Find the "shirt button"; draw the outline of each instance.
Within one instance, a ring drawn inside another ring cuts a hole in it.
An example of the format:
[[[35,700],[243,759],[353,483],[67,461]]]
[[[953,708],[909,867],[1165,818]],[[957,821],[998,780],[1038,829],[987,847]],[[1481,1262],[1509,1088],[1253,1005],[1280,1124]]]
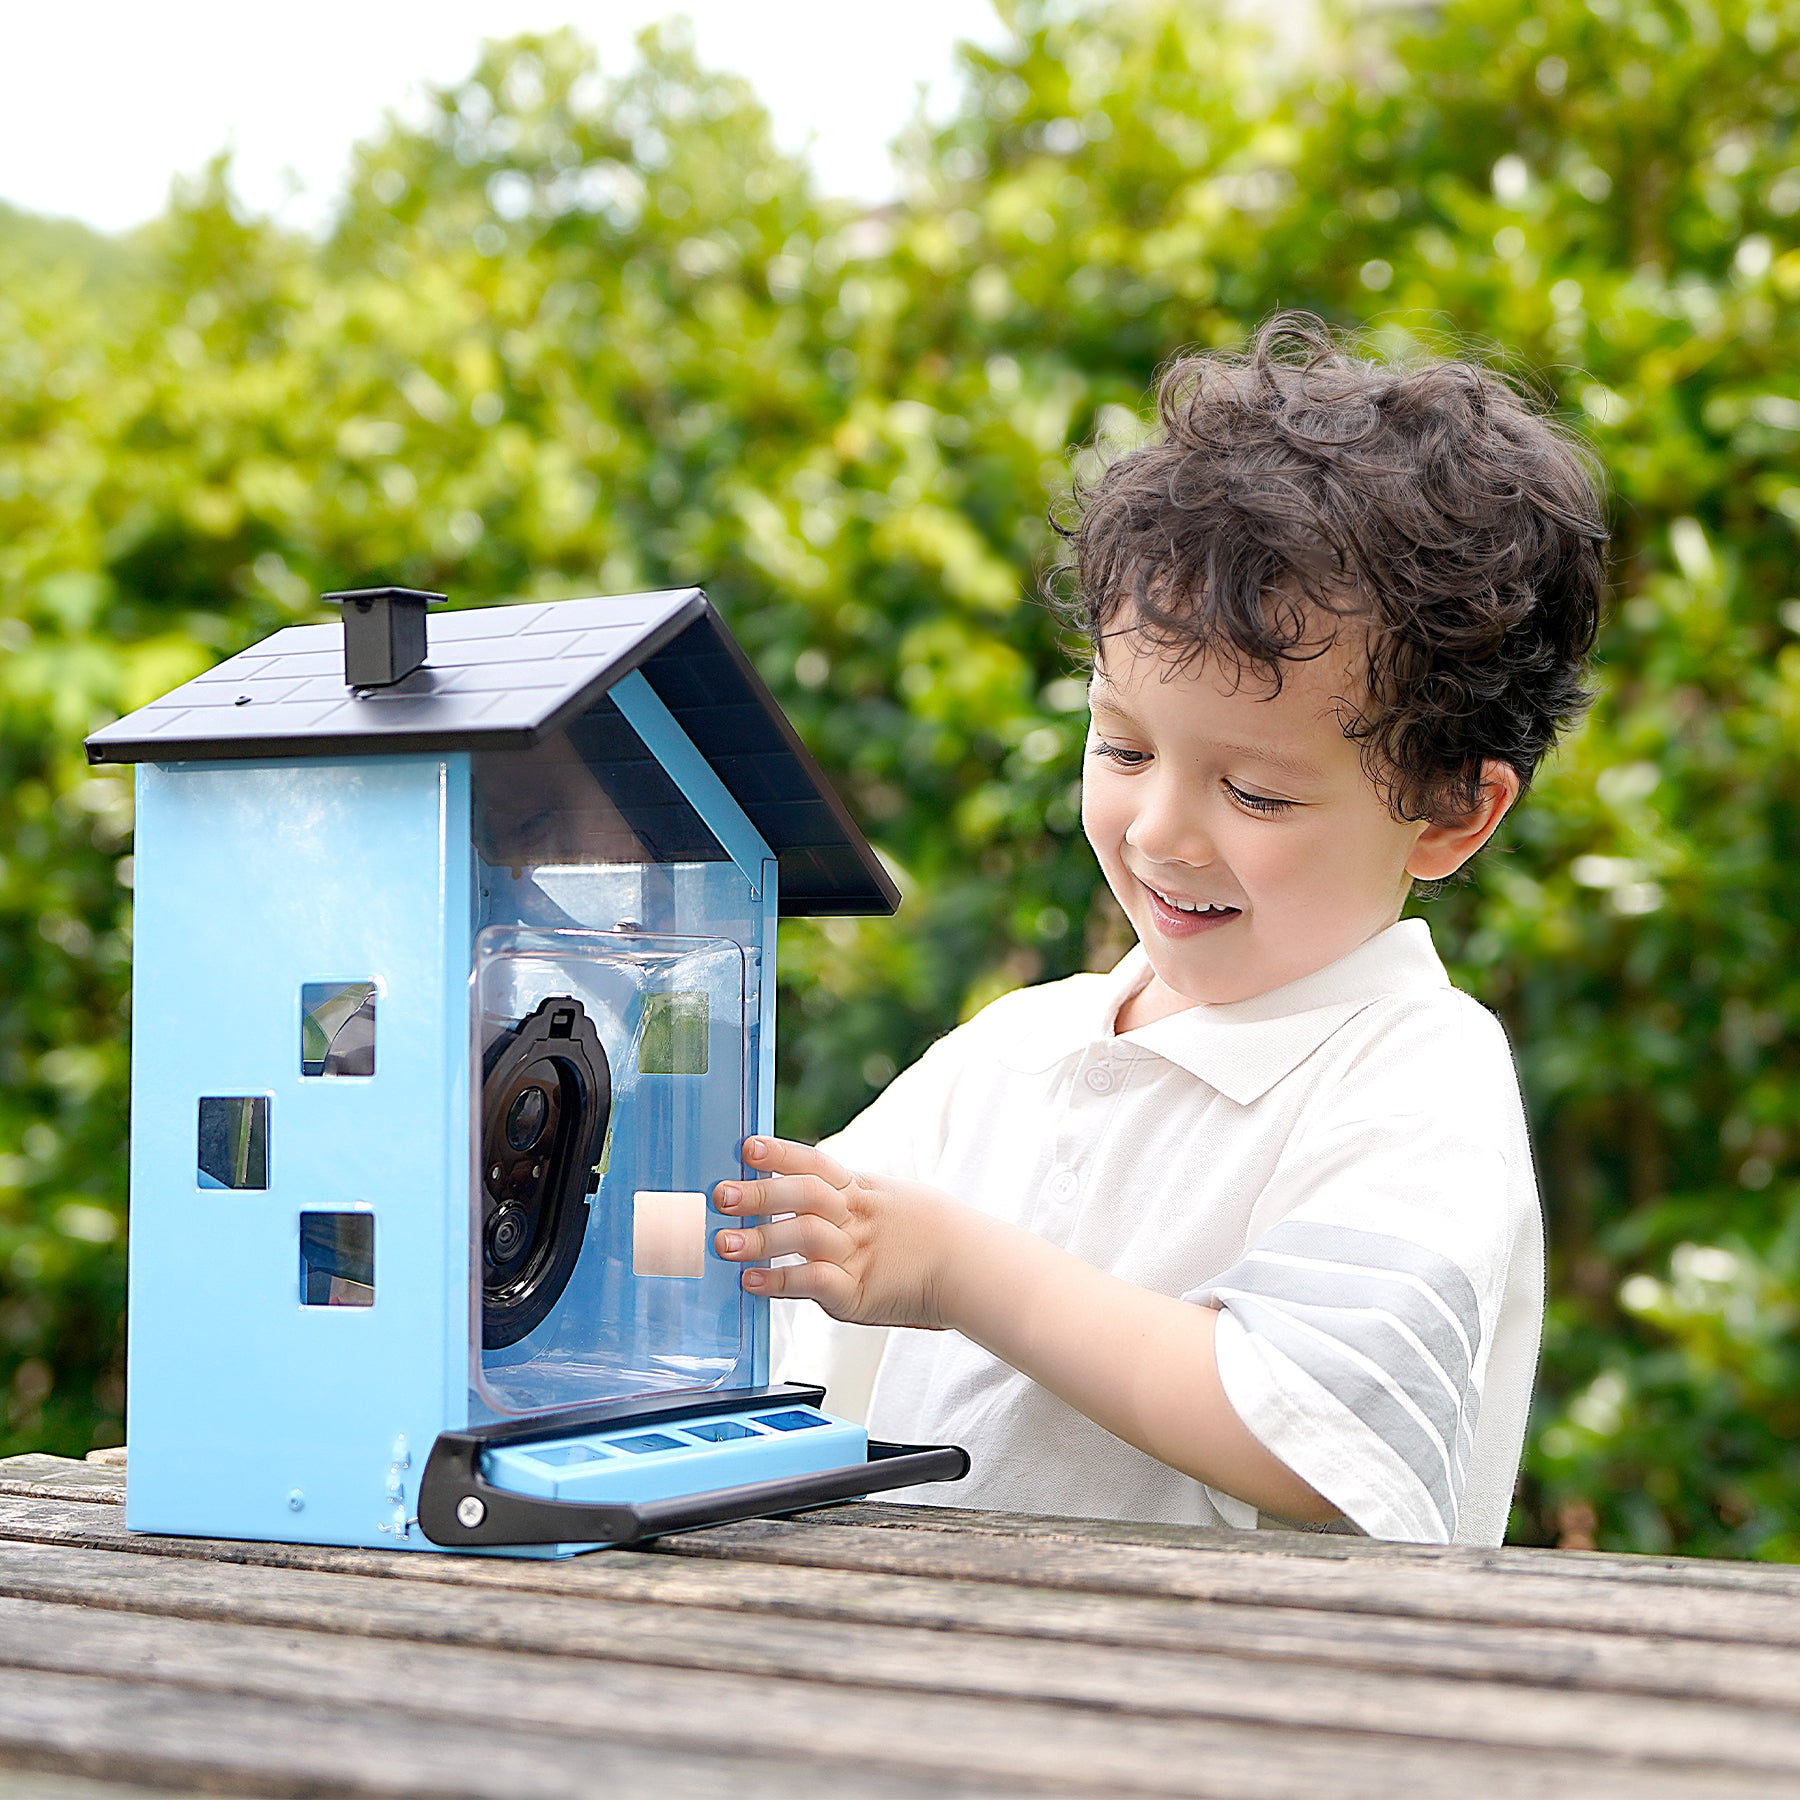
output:
[[[1079,1184],[1078,1179],[1073,1171],[1065,1168],[1054,1172],[1048,1185],[1050,1195],[1056,1201],[1065,1203],[1073,1199],[1078,1192]]]
[[[1097,1066],[1087,1069],[1084,1078],[1086,1085],[1094,1092],[1103,1094],[1109,1092],[1113,1088],[1115,1079],[1111,1071],[1103,1067]]]

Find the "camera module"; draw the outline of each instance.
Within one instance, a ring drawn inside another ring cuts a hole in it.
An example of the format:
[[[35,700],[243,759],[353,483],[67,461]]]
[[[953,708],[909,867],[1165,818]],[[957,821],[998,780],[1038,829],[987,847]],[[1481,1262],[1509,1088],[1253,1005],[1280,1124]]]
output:
[[[482,1182],[483,1342],[486,1349],[506,1348],[520,1341],[548,1317],[568,1284],[580,1255],[611,1103],[610,1068],[592,1020],[572,996],[554,996],[493,1041],[483,1061],[481,1166]]]

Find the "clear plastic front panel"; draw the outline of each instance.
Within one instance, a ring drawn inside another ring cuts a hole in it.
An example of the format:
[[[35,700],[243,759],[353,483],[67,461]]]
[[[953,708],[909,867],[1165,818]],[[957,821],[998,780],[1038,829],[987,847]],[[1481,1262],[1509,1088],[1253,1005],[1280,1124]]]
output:
[[[729,938],[494,924],[478,935],[475,954],[476,1078],[473,1255],[475,1389],[496,1412],[517,1413],[732,1382],[748,1350],[745,1304],[736,1269],[711,1254],[711,1187],[740,1171],[739,1149],[745,1129],[746,950]]]

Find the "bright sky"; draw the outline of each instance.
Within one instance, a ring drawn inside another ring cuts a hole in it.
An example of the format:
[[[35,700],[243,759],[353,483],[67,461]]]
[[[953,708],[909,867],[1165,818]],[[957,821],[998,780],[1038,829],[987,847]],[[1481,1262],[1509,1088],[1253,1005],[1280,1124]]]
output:
[[[933,110],[942,112],[955,90],[953,47],[959,39],[995,42],[1000,31],[987,0],[909,0],[897,7],[862,0],[363,0],[0,0],[0,201],[117,231],[161,211],[173,176],[196,171],[219,149],[233,147],[236,189],[253,208],[305,226],[323,218],[340,186],[351,146],[425,83],[448,84],[470,71],[481,39],[569,24],[597,47],[605,70],[622,70],[644,25],[674,13],[691,18],[702,62],[744,73],[770,108],[784,147],[806,147],[827,191],[876,200],[892,191],[886,143],[905,125],[923,83]]]

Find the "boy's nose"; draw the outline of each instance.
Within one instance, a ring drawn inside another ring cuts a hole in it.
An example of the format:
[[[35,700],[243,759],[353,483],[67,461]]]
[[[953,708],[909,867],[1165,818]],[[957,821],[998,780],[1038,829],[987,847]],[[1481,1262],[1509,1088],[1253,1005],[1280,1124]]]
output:
[[[1205,867],[1216,860],[1216,849],[1197,807],[1177,793],[1168,791],[1146,796],[1146,803],[1125,833],[1126,844],[1148,863],[1169,866]]]

